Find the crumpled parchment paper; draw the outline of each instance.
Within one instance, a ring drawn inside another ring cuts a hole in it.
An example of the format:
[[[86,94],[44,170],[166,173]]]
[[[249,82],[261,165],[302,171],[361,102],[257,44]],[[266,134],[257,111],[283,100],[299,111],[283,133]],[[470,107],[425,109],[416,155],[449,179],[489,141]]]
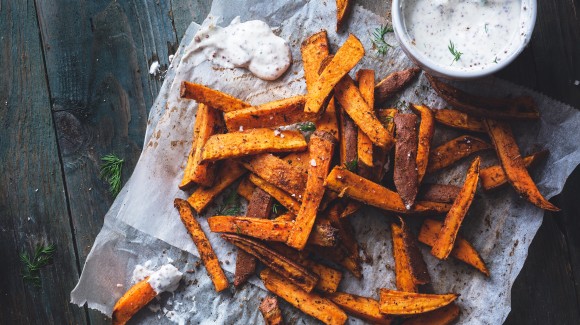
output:
[[[300,51],[301,40],[322,29],[327,29],[332,52],[344,41],[349,33],[335,33],[335,1],[305,1],[215,0],[210,14],[222,17],[222,27],[239,15],[242,21],[257,19],[266,21],[282,37],[288,40],[292,50],[293,62],[288,72],[275,82],[262,81],[243,69],[224,69],[212,67],[207,61],[195,67],[184,54],[199,26],[193,23],[188,30],[169,70],[164,84],[150,114],[143,152],[133,174],[105,217],[104,225],[92,248],[77,286],[71,294],[72,302],[81,305],[88,303],[89,307],[110,315],[115,302],[131,285],[130,281],[134,266],[149,260],[157,266],[170,262],[185,272],[184,282],[174,294],[163,294],[150,311],[147,307],[136,316],[144,324],[164,322],[215,324],[248,324],[260,322],[257,309],[259,302],[266,294],[258,279],[238,291],[216,293],[203,267],[199,265],[198,253],[173,206],[174,197],[188,197],[178,187],[191,143],[193,123],[197,104],[192,101],[178,99],[179,85],[182,80],[194,81],[223,91],[255,104],[305,93]],[[432,257],[426,247],[421,248],[430,270],[433,291],[440,293],[451,292],[461,293],[458,303],[462,310],[460,324],[501,324],[510,312],[511,287],[525,260],[528,248],[542,221],[543,211],[522,200],[509,186],[492,193],[485,193],[480,190],[460,231],[479,251],[491,271],[491,277],[487,278],[469,267],[454,260],[440,261]],[[561,192],[566,179],[580,161],[580,143],[572,136],[580,125],[580,111],[526,89],[491,77],[470,84],[471,91],[495,96],[527,94],[534,97],[542,113],[541,121],[513,123],[514,130],[523,155],[545,147],[550,150],[549,158],[531,171],[542,193],[549,198]],[[340,289],[346,292],[378,298],[377,288],[395,288],[388,218],[375,208],[365,208],[351,219],[363,251],[363,280],[358,280],[346,273]],[[383,78],[391,72],[410,67],[411,63],[397,46],[394,35],[388,34],[385,41],[394,45],[385,56],[378,55],[371,43],[370,33],[386,21],[360,6],[354,6],[348,32],[355,34],[364,44],[367,54],[354,70],[361,68],[375,68],[377,78]],[[393,101],[421,102],[437,109],[446,105],[430,88],[424,76],[420,77]],[[200,215],[200,221],[230,278],[235,266],[235,248],[208,231],[206,219]],[[425,181],[461,185],[470,159]],[[434,146],[459,135],[457,131],[438,127],[434,140]],[[311,323],[313,319],[291,308],[283,308],[287,320]],[[492,152],[483,155],[485,166],[498,162]],[[215,210],[211,209],[204,215],[211,216]],[[360,322],[352,317],[350,323]]]

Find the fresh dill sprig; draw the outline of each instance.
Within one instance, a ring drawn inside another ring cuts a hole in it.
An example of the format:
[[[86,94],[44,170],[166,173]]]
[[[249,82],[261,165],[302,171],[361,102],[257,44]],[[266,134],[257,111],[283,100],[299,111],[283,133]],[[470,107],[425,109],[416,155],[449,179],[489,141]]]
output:
[[[381,26],[377,28],[373,31],[371,35],[372,37],[371,41],[372,41],[374,47],[380,55],[384,56],[387,52],[389,48],[393,47],[393,46],[387,43],[384,39],[385,35],[390,32],[393,32],[393,28],[389,26],[385,25],[385,26],[381,25]]]
[[[100,171],[100,177],[109,183],[109,190],[115,198],[121,190],[122,168],[124,160],[112,154],[109,154],[101,158],[102,163]]]
[[[452,64],[460,59],[463,53],[458,51],[455,47],[455,45],[450,39],[449,43],[448,48],[451,53],[454,57],[454,59],[451,64]]]
[[[382,116],[380,119],[381,123],[384,125],[388,124],[393,121],[393,117],[391,116]]]
[[[345,162],[344,166],[345,164],[346,169],[352,172],[356,172],[356,171],[358,167],[358,159],[356,158],[348,162]]]
[[[298,124],[298,129],[303,132],[308,132],[315,131],[316,129],[316,127],[314,123],[312,122],[304,122]]]
[[[226,199],[223,204],[218,211],[218,215],[240,215],[241,211],[241,207],[238,193],[234,190],[232,190],[228,197]]]
[[[286,210],[284,206],[279,203],[280,202],[275,201],[272,206],[272,210],[273,214],[277,215],[280,214],[284,213]]]
[[[25,282],[31,283],[35,286],[40,287],[41,283],[40,274],[40,268],[41,268],[49,264],[52,260],[52,256],[55,250],[55,246],[52,244],[46,246],[38,244],[36,248],[33,256],[31,258],[28,253],[24,252],[21,253],[20,258],[24,266],[24,269],[22,273],[22,277]]]

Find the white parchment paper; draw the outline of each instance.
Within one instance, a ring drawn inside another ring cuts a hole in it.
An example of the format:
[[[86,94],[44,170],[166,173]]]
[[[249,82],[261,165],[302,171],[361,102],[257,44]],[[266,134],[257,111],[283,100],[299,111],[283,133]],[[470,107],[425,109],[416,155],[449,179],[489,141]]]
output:
[[[344,42],[349,33],[335,33],[335,1],[305,1],[215,0],[210,14],[222,17],[224,27],[238,14],[242,21],[257,19],[265,20],[282,37],[288,40],[292,50],[293,62],[288,72],[275,82],[262,81],[243,69],[224,69],[212,67],[207,61],[195,67],[184,54],[198,27],[195,23],[190,26],[167,74],[165,82],[150,114],[143,152],[133,174],[105,217],[104,225],[88,257],[78,285],[71,294],[72,303],[85,304],[110,316],[115,301],[131,286],[130,279],[135,266],[149,260],[157,266],[170,262],[186,272],[184,282],[174,295],[162,295],[159,303],[160,311],[142,310],[136,318],[144,324],[164,322],[215,324],[250,324],[260,322],[256,306],[266,294],[256,279],[239,291],[216,293],[204,269],[200,266],[197,251],[172,204],[175,197],[187,198],[187,194],[178,189],[191,143],[192,129],[197,105],[192,101],[178,99],[179,85],[183,79],[207,85],[256,104],[305,93],[300,48],[301,40],[322,29],[327,29],[332,51]],[[501,324],[509,314],[511,287],[525,260],[528,248],[542,220],[543,211],[522,200],[507,186],[491,194],[479,191],[460,233],[473,243],[488,265],[491,273],[490,279],[456,261],[439,261],[431,256],[424,246],[423,254],[429,267],[435,293],[454,292],[461,294],[458,303],[462,310],[460,324]],[[523,155],[545,147],[551,151],[548,159],[531,172],[542,193],[549,198],[560,192],[566,179],[580,161],[580,143],[575,135],[580,124],[580,112],[568,106],[526,89],[491,77],[470,85],[471,91],[497,96],[526,94],[534,97],[542,113],[541,121],[514,123],[514,130]],[[388,219],[378,210],[367,208],[351,218],[365,258],[362,281],[346,274],[340,289],[347,292],[378,298],[377,289],[383,287],[394,288],[393,264]],[[375,69],[377,78],[384,78],[388,73],[410,67],[411,63],[397,46],[393,34],[386,35],[387,42],[394,45],[385,56],[379,56],[372,46],[369,34],[386,20],[356,5],[349,23],[349,31],[363,41],[367,54],[355,69],[364,68]],[[420,76],[411,86],[392,101],[422,102],[432,107],[442,108],[446,105],[430,88],[424,77]],[[200,220],[225,270],[232,276],[235,264],[235,249],[208,230],[206,221],[201,216]],[[426,180],[462,185],[467,161]],[[316,321],[292,308],[284,308],[285,318],[290,321],[309,323]],[[438,128],[434,140],[434,146],[461,134],[453,130]],[[484,155],[484,166],[496,162],[493,153]],[[360,322],[352,317],[350,323]],[[211,208],[205,215],[213,215]]]

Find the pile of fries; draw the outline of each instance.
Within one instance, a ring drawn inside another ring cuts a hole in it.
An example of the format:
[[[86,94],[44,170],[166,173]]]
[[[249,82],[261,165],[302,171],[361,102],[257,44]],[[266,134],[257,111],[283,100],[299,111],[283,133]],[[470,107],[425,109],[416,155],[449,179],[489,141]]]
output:
[[[359,69],[354,80],[348,74],[365,55],[362,43],[351,34],[334,55],[330,54],[326,31],[321,31],[305,40],[301,47],[307,94],[253,106],[239,99],[199,84],[183,82],[180,96],[199,102],[193,133],[193,142],[180,188],[193,191],[187,200],[175,199],[175,205],[218,292],[230,287],[228,281],[212,248],[196,219],[220,194],[236,183],[236,192],[249,201],[246,215],[218,215],[207,218],[210,229],[238,248],[234,284],[239,287],[257,272],[258,261],[265,268],[258,274],[267,289],[275,295],[265,299],[259,307],[268,324],[281,324],[282,320],[276,296],[327,324],[344,324],[348,314],[375,324],[389,324],[397,318],[407,324],[448,324],[458,317],[460,310],[454,302],[459,294],[423,292],[431,279],[418,242],[430,246],[432,255],[443,260],[452,256],[490,277],[488,269],[477,251],[459,232],[480,183],[483,190],[493,190],[509,182],[519,195],[542,209],[559,210],[541,195],[526,169],[546,154],[545,150],[523,158],[512,134],[508,120],[540,118],[530,98],[492,99],[473,96],[429,76],[432,86],[454,109],[435,110],[423,105],[411,104],[406,112],[381,106],[383,102],[404,88],[420,71],[416,68],[395,72],[376,84],[374,70]],[[395,217],[391,225],[396,288],[379,288],[380,300],[337,291],[342,277],[341,268],[361,278],[361,262],[358,244],[348,219],[364,205],[374,206]],[[463,159],[473,157],[462,186],[423,183],[424,176],[443,170]],[[436,123],[470,132],[437,147],[430,146]],[[425,218],[417,236],[405,222],[406,216],[444,216],[443,221]],[[494,149],[501,164],[482,168],[477,153]],[[126,302],[116,307],[114,314],[127,318]],[[491,138],[491,143],[472,134],[479,134]],[[135,304],[146,304],[145,299],[135,300]],[[321,263],[320,259],[329,261],[334,267]],[[390,172],[384,167],[393,161]]]

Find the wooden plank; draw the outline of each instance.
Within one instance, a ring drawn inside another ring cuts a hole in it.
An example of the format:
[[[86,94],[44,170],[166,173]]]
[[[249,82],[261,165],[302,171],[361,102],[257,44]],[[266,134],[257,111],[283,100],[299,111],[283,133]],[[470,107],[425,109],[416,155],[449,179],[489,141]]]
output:
[[[194,1],[188,0],[170,0],[172,9],[172,16],[176,34],[180,42],[186,30],[192,21],[201,24],[211,9],[212,0],[198,0]]]
[[[0,213],[2,217],[0,241],[0,255],[6,267],[0,268],[0,286],[2,293],[0,297],[0,324],[87,324],[85,311],[68,303],[70,292],[78,280],[79,268],[73,244],[73,239],[55,133],[50,109],[50,100],[38,30],[38,24],[33,1],[1,1],[0,6],[0,64],[4,69],[0,77]],[[21,273],[23,269],[19,256],[23,251],[31,255],[37,244],[52,243],[56,248],[53,263],[40,271],[42,285],[39,289],[23,281]]]

